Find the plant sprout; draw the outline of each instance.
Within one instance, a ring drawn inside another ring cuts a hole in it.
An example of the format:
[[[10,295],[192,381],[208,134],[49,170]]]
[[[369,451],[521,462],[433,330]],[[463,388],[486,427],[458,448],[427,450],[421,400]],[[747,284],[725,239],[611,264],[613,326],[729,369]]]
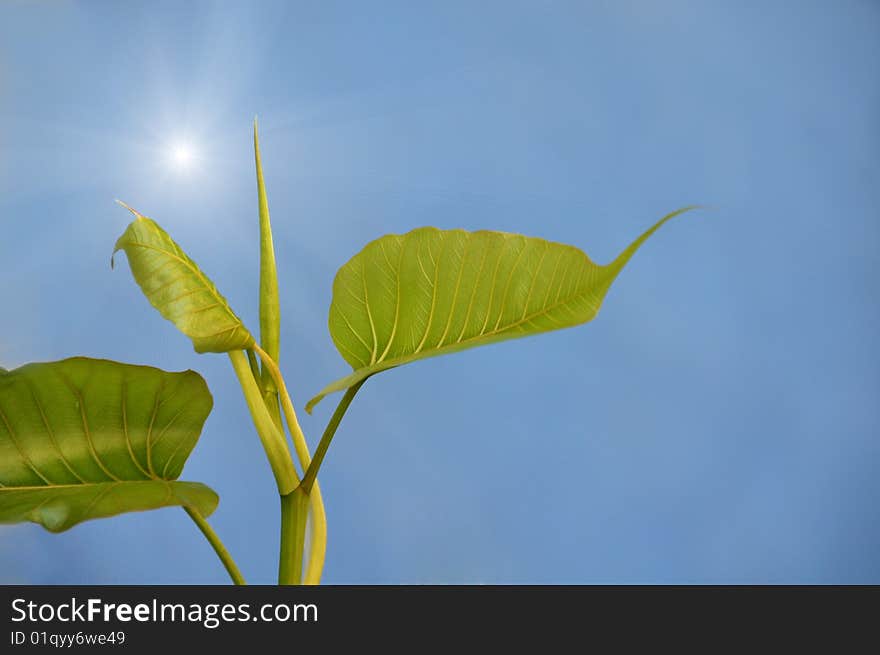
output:
[[[326,554],[327,520],[317,475],[335,434],[358,390],[374,375],[411,362],[489,344],[583,324],[595,318],[612,283],[636,251],[664,223],[693,207],[685,207],[662,218],[606,265],[597,265],[576,247],[506,232],[417,228],[403,235],[391,234],[372,241],[341,267],[335,277],[328,320],[331,339],[353,372],[326,386],[304,406],[309,413],[326,395],[343,393],[312,457],[280,367],[280,306],[272,232],[255,120],[254,141],[260,232],[259,340],[251,333],[210,279],[158,223],[123,204],[135,217],[117,241],[113,252],[123,251],[135,280],[152,306],[191,340],[196,352],[228,355],[271,469],[281,502],[278,584],[319,584]],[[245,584],[240,570],[206,519],[218,505],[218,495],[204,484],[177,480],[214,404],[205,380],[193,370],[177,373],[112,361],[79,357],[53,362],[28,364],[12,371],[0,370],[0,523],[35,522],[56,533],[88,520],[169,506],[181,506],[209,541],[235,584]],[[185,143],[172,149],[171,158],[180,169],[190,165],[194,155]],[[286,432],[290,435],[295,453],[289,451]]]

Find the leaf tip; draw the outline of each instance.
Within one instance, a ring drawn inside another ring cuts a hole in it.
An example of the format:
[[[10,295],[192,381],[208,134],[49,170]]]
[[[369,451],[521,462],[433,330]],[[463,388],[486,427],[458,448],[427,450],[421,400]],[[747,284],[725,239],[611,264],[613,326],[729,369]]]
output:
[[[124,202],[118,199],[115,199],[115,202],[129,211],[138,218],[145,218],[142,214]]]
[[[693,204],[682,207],[664,216],[642,234],[618,255],[616,259],[605,267],[613,271],[615,277],[623,268],[643,243],[665,224],[676,217],[693,210],[706,208],[704,205]]]
[[[672,213],[672,217],[677,216],[684,213],[695,210],[706,209],[712,209],[712,206],[697,203],[684,206]]]
[[[312,414],[314,408],[323,397],[324,395],[320,394],[308,401],[305,407],[306,412],[310,415]]]

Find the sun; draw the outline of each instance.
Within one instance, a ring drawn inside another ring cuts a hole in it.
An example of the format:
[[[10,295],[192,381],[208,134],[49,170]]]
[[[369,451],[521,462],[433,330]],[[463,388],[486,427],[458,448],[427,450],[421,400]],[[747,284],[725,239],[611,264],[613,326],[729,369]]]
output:
[[[193,168],[197,158],[196,153],[192,146],[187,141],[179,141],[169,145],[167,157],[168,162],[172,169],[179,173],[184,173],[189,171]]]

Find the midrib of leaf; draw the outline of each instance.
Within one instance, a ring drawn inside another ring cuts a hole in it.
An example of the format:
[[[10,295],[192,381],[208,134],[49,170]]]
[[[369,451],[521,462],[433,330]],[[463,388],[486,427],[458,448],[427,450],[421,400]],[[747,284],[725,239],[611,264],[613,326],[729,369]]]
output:
[[[147,479],[143,480],[121,481],[111,481],[113,480],[78,483],[66,483],[62,484],[54,483],[50,485],[35,485],[10,487],[4,485],[4,488],[10,491],[35,491],[72,488],[70,489],[81,489],[103,485],[120,485],[137,482],[173,482],[173,481],[157,479]]]
[[[139,480],[112,480],[78,483],[71,483],[44,485],[13,486],[0,485],[0,494],[4,490],[13,492],[22,491],[48,491],[66,489],[88,489],[94,487],[117,487],[138,484],[150,484],[155,483],[168,486],[170,490],[176,484],[196,484],[189,482],[160,478],[150,478]]]

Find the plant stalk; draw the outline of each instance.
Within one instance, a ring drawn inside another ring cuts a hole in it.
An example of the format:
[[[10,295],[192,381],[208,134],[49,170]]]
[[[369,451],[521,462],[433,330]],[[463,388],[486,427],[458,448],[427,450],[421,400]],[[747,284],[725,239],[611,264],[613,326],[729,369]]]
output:
[[[281,497],[281,510],[282,522],[279,564],[279,585],[298,585],[302,584],[303,561],[306,525],[307,521],[310,498],[300,487],[290,493]]]
[[[206,538],[214,550],[233,581],[235,585],[246,585],[246,582],[237,565],[232,557],[225,547],[221,540],[207,521],[194,509],[188,506],[183,506],[184,509]]]
[[[327,529],[326,514],[320,488],[316,481],[306,490],[306,494],[311,500],[312,513],[310,550],[304,580],[305,584],[319,584],[323,569],[326,553]],[[275,361],[258,346],[254,347],[262,362],[264,371],[268,370],[273,379],[278,390],[282,408],[293,439],[294,446],[303,472],[311,466],[311,456],[283,377]]]
[[[265,404],[260,390],[255,381],[246,357],[242,351],[230,351],[229,357],[242,389],[254,423],[272,469],[280,495],[287,495],[298,486],[299,478],[293,464],[286,440],[275,424]]]
[[[317,474],[335,433],[354,397],[366,380],[364,379],[347,389],[343,397],[340,401],[329,422],[316,449],[314,457],[307,468],[300,485],[308,493],[316,482]]]

